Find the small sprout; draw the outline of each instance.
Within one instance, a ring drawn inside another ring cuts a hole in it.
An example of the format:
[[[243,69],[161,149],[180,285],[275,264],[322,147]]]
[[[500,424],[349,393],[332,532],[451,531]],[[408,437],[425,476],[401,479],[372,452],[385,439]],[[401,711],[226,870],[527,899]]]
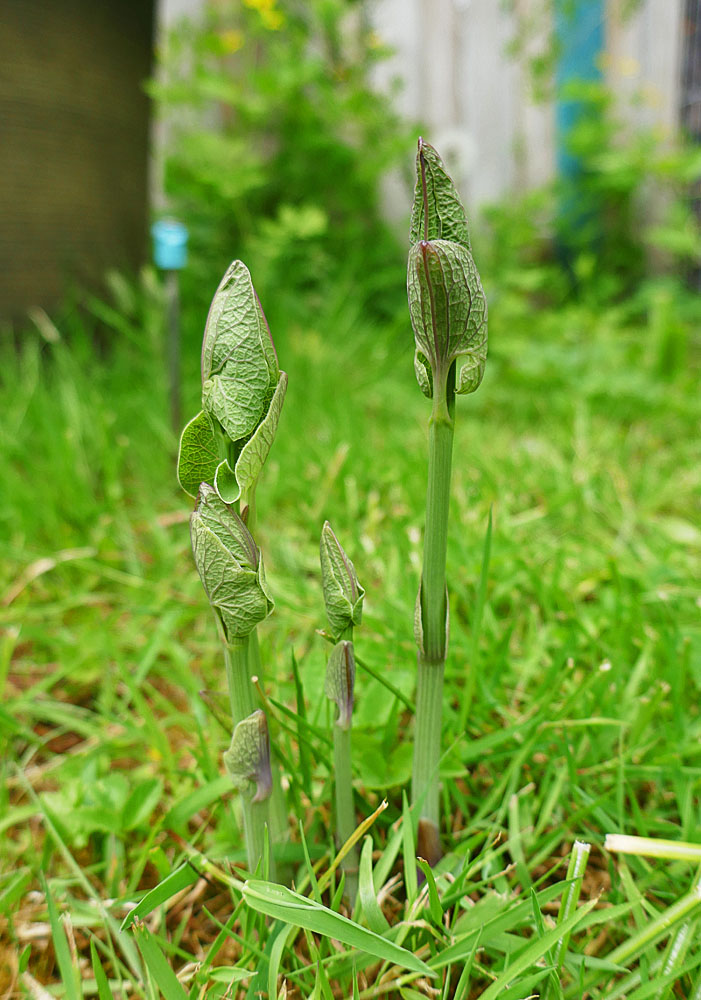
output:
[[[234,730],[230,746],[224,754],[225,767],[235,787],[243,792],[255,781],[256,789],[251,801],[255,803],[264,801],[269,797],[272,789],[272,777],[270,761],[270,748],[268,728],[266,717],[262,710],[257,710],[237,724]]]
[[[362,608],[365,591],[359,583],[355,569],[339,542],[327,520],[322,529],[320,551],[323,594],[329,625],[334,638],[340,637],[347,628],[360,624],[362,616]]]
[[[353,642],[344,640],[335,645],[332,649],[328,660],[325,681],[325,693],[328,698],[336,703],[338,710],[337,726],[345,730],[350,729],[354,698],[355,664]]]
[[[190,519],[191,538],[195,563],[211,605],[221,625],[226,643],[248,636],[258,624],[273,611],[273,603],[267,592],[260,553],[250,533],[241,519],[231,507],[222,501],[213,487],[203,482],[200,487],[197,505]]]

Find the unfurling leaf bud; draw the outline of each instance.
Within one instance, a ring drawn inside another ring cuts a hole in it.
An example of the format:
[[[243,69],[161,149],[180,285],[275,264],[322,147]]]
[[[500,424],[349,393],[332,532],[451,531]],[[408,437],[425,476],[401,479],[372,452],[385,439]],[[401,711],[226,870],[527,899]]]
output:
[[[464,381],[459,374],[455,391],[471,391],[479,385],[486,355],[487,320],[487,304],[476,267],[469,251],[460,244],[445,240],[419,241],[410,248],[407,281],[410,315],[416,343],[415,366],[419,383],[425,394],[437,384],[442,389],[452,362],[464,355],[473,380]],[[426,367],[427,363],[432,373],[429,379]]]
[[[330,700],[335,701],[339,712],[336,724],[343,729],[350,729],[354,697],[355,665],[353,642],[344,640],[335,645],[332,649],[328,660],[325,681],[325,694]]]
[[[217,421],[233,442],[252,433],[267,408],[272,390],[277,384],[280,373],[274,348],[261,306],[254,290],[249,271],[243,263],[237,260],[228,268],[214,296],[206,323],[202,352],[203,408],[213,420]]]
[[[287,387],[287,374],[280,371],[270,332],[248,270],[241,261],[234,261],[228,269],[213,298],[206,324],[202,350],[202,411],[186,425],[181,437],[178,459],[178,479],[184,491],[195,497],[201,481],[213,483],[224,501],[233,503],[254,486],[274,439]]]
[[[326,521],[322,529],[320,549],[320,555],[323,593],[327,616],[332,635],[336,639],[349,627],[360,624],[362,616],[362,607],[365,591],[360,585],[353,565],[340,544],[328,521]]]
[[[222,501],[213,487],[201,483],[197,505],[190,519],[191,538],[195,562],[210,603],[218,618],[226,641],[245,637],[273,611],[273,603],[267,593],[261,555],[250,533],[241,519],[232,508]]]
[[[269,735],[266,717],[262,710],[257,710],[236,725],[229,748],[224,755],[225,767],[235,787],[242,791],[246,789],[250,783],[255,782],[256,790],[252,798],[252,802],[260,802],[269,797],[272,787]]]

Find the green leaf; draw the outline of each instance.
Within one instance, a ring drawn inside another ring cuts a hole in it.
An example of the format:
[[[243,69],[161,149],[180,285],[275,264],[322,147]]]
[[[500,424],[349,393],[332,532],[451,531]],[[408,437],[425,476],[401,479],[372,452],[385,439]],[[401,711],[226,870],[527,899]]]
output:
[[[379,934],[385,934],[391,927],[383,914],[379,904],[373,878],[372,861],[373,840],[371,836],[367,836],[364,841],[359,864],[359,894],[364,916],[371,930]]]
[[[413,819],[406,794],[403,790],[402,795],[402,844],[404,867],[404,877],[407,900],[409,905],[413,904],[418,892],[418,884],[416,866],[417,861],[416,854]]]
[[[434,976],[434,972],[423,962],[406,950],[324,906],[281,886],[256,880],[249,880],[244,885],[243,894],[246,901],[253,909],[272,917],[339,941],[347,946],[420,974]]]
[[[136,924],[134,931],[137,944],[148,969],[165,1000],[187,1000],[187,994],[175,975],[154,938],[143,924]]]
[[[525,972],[541,959],[548,954],[561,935],[568,934],[597,903],[598,899],[592,899],[561,924],[545,933],[542,937],[538,938],[511,961],[508,967],[487,989],[482,995],[482,1000],[494,1000],[503,996],[503,991],[520,975]]]
[[[227,460],[223,460],[216,468],[214,475],[213,484],[218,494],[223,501],[228,504],[233,504],[238,500],[240,493],[235,476],[230,467]]]
[[[202,483],[197,506],[190,519],[190,531],[195,562],[210,603],[220,619],[227,641],[246,636],[273,611],[273,604],[267,592],[260,554],[250,533],[235,511],[221,500],[213,487]]]
[[[320,546],[320,560],[324,600],[329,626],[334,638],[339,638],[347,628],[361,624],[363,600],[365,592],[359,582],[355,567],[345,552],[327,520],[322,527]]]
[[[249,970],[235,967],[214,967],[208,971],[208,976],[212,981],[229,984],[237,983],[253,977],[255,973]]]
[[[99,1000],[113,1000],[113,996],[110,989],[109,982],[101,963],[96,948],[95,941],[92,937],[90,941],[91,961],[96,983],[97,991]]]
[[[427,861],[422,858],[417,858],[417,862],[425,876],[428,890],[429,910],[433,922],[437,927],[442,928],[443,922],[443,911],[438,893],[434,875],[432,870]]]
[[[240,790],[246,789],[251,782],[256,782],[256,792],[251,801],[260,803],[269,797],[272,787],[272,779],[270,761],[270,749],[267,720],[263,711],[258,709],[238,723],[234,730],[230,746],[223,756],[226,769],[235,787]]]
[[[182,489],[193,498],[197,497],[201,482],[212,483],[217,466],[220,460],[216,438],[210,419],[204,411],[200,411],[184,428],[181,435],[177,463],[177,478]]]
[[[463,357],[464,362],[459,369],[456,381],[455,392],[460,395],[466,395],[475,391],[481,383],[484,375],[487,355],[487,327],[486,322],[480,329],[479,336],[468,352]]]
[[[234,499],[238,500],[241,494],[251,490],[255,484],[266,461],[275,437],[287,389],[288,377],[285,372],[280,372],[279,379],[266,414],[242,448],[236,463],[234,474],[238,492]]]
[[[410,224],[410,240],[412,244],[424,240],[440,239],[454,241],[470,251],[471,247],[467,220],[461,200],[456,188],[435,148],[420,137],[416,160],[416,184]]]
[[[122,809],[122,819],[121,828],[125,830],[132,830],[144,825],[148,820],[162,798],[163,784],[158,778],[143,780],[136,786],[130,794]]]
[[[414,368],[416,379],[423,394],[428,398],[432,398],[433,392],[433,381],[431,367],[429,361],[421,351],[417,349],[414,355]]]
[[[189,862],[185,862],[172,872],[162,881],[147,893],[140,901],[135,908],[130,911],[124,919],[120,927],[120,931],[126,930],[134,921],[143,917],[181,891],[196,882],[200,876],[198,872],[193,868]]]
[[[166,815],[163,824],[164,828],[178,830],[184,825],[197,813],[219,799],[230,790],[230,779],[224,775],[220,775],[185,796],[174,804]],[[230,716],[227,731],[231,731]]]
[[[354,697],[355,667],[353,644],[350,640],[342,640],[333,647],[329,655],[325,678],[325,695],[337,705],[339,714],[336,723],[342,729],[350,729]]]
[[[462,392],[474,391],[481,379],[486,354],[487,320],[487,304],[479,276],[470,252],[459,244],[444,240],[415,243],[409,251],[407,283],[410,316],[415,337],[417,351],[428,359],[432,370],[434,383],[446,379],[451,363],[462,355],[466,355],[467,372],[457,387]]]
[[[269,331],[248,270],[241,261],[234,261],[225,274],[214,296],[206,324],[202,354],[203,409],[218,422],[233,442],[246,437],[254,431],[264,412],[270,388],[278,383],[279,370]]]
[[[64,987],[66,1000],[80,1000],[80,995],[77,974],[70,951],[66,934],[63,924],[60,919],[47,882],[41,873],[40,882],[46,898],[55,954],[62,982]]]

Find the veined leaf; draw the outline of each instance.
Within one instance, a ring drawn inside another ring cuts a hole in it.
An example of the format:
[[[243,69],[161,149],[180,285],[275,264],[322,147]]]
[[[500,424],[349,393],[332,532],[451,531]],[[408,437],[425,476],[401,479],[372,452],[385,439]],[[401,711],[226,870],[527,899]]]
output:
[[[196,498],[202,482],[212,483],[215,471],[220,460],[215,433],[210,419],[204,411],[200,411],[184,428],[181,435],[177,463],[177,475],[180,486],[191,497]]]
[[[470,251],[471,247],[466,215],[458,192],[452,180],[446,171],[440,156],[433,146],[420,137],[416,160],[416,183],[410,223],[410,240],[412,244],[420,241],[437,239],[450,240],[461,245]]]

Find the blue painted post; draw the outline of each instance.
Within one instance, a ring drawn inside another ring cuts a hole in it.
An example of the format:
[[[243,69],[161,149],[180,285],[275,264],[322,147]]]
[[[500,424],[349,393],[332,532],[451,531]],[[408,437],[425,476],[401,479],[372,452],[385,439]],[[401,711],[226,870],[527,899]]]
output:
[[[605,42],[604,32],[605,0],[555,0],[555,30],[558,49],[556,68],[556,163],[559,177],[566,182],[566,192],[561,198],[559,207],[560,225],[560,246],[566,261],[570,264],[577,242],[573,237],[573,233],[584,228],[592,229],[592,241],[596,243],[599,228],[593,216],[592,205],[588,205],[581,182],[582,168],[580,161],[568,148],[569,135],[573,127],[581,120],[586,108],[582,102],[567,95],[567,84],[578,81],[598,81],[602,77],[601,58]]]
[[[171,417],[174,430],[179,433],[182,425],[181,412],[180,367],[180,311],[178,271],[184,267],[187,259],[187,248],[188,232],[186,226],[175,220],[166,219],[155,222],[151,228],[155,265],[165,272],[167,347],[167,356]]]
[[[605,43],[604,30],[604,0],[555,0],[555,30],[558,47],[556,70],[557,99],[556,104],[556,148],[558,172],[562,176],[575,178],[580,168],[577,158],[567,151],[567,139],[570,131],[581,117],[583,110],[581,102],[562,95],[567,84],[574,81],[596,81],[602,79],[601,58]]]

